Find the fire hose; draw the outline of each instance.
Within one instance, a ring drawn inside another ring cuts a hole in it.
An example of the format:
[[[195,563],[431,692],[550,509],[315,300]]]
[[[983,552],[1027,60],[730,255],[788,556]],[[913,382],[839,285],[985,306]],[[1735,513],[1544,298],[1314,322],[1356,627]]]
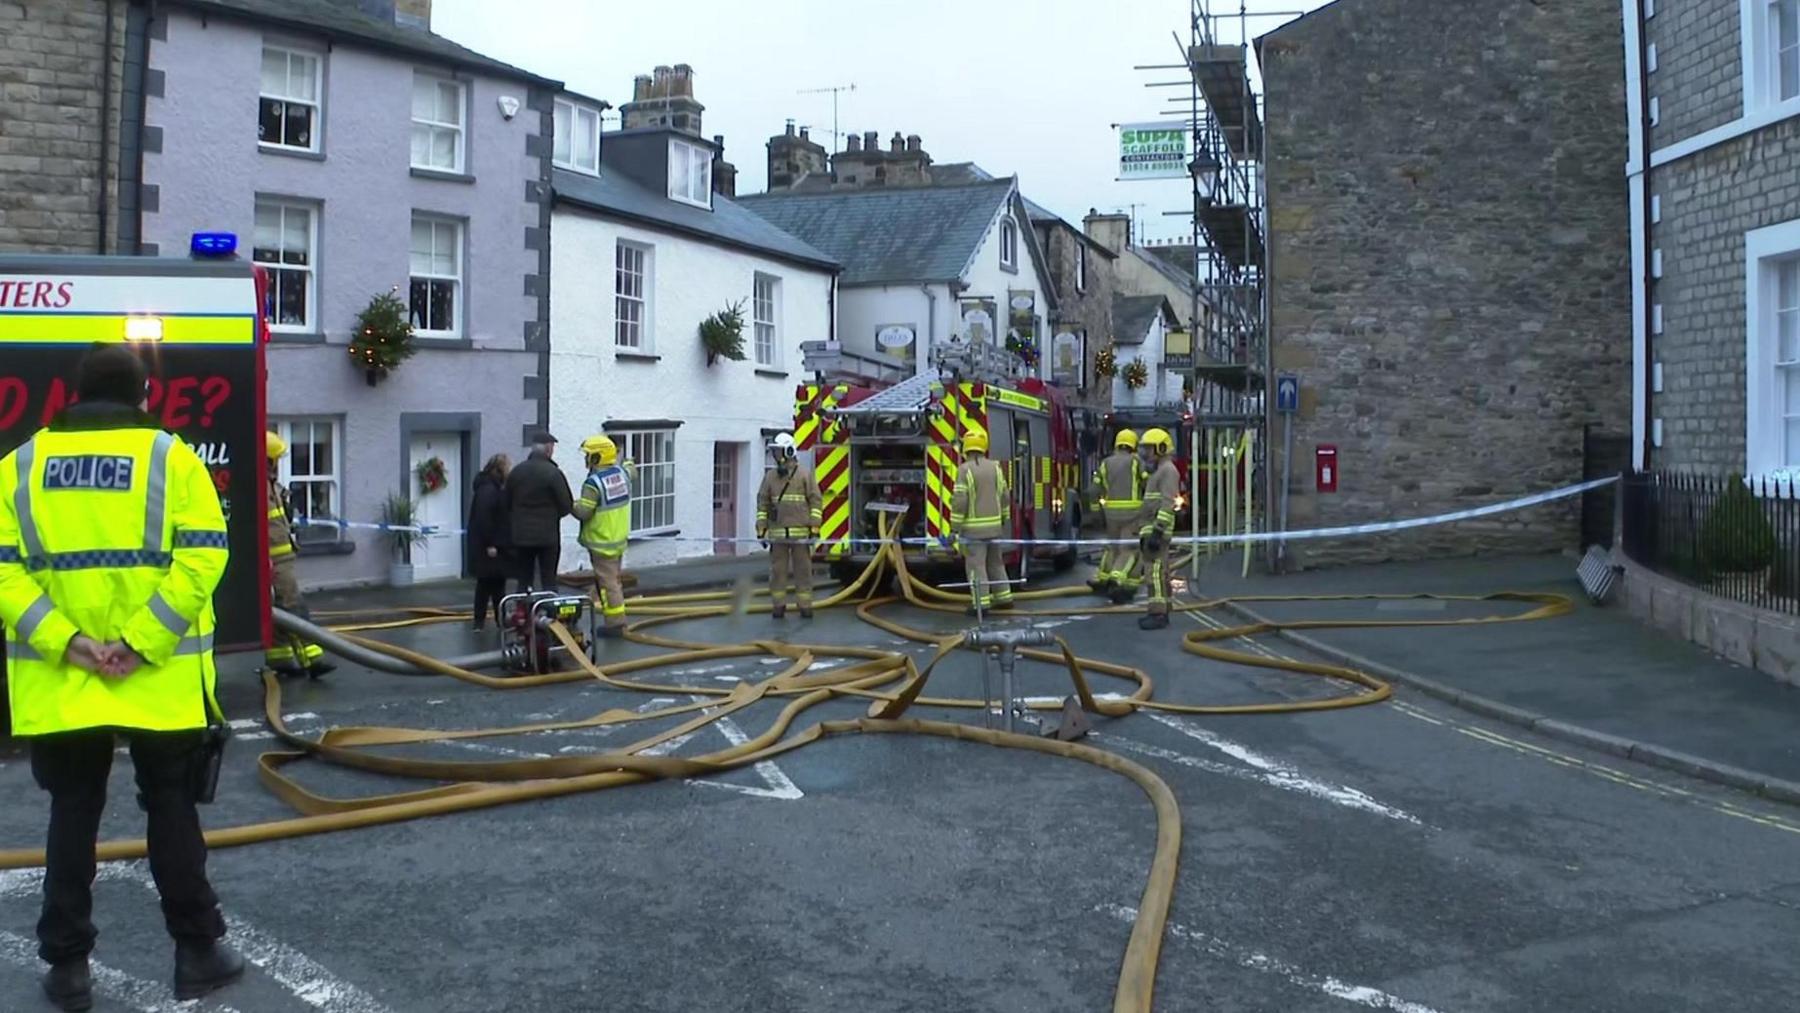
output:
[[[1161,942],[1175,887],[1181,833],[1179,807],[1168,785],[1141,764],[1087,745],[905,715],[912,707],[985,708],[987,701],[926,696],[923,691],[941,662],[966,645],[963,633],[949,636],[911,627],[879,612],[897,603],[928,611],[961,613],[966,598],[931,586],[910,573],[900,547],[890,540],[857,578],[817,604],[820,609],[854,605],[859,619],[902,639],[936,646],[923,668],[906,653],[863,647],[754,641],[728,646],[685,640],[650,632],[669,623],[769,609],[728,591],[638,597],[627,604],[638,618],[625,631],[631,641],[667,650],[656,656],[603,664],[592,662],[572,632],[559,623],[549,629],[576,664],[575,669],[501,678],[474,670],[498,662],[500,651],[444,660],[349,632],[465,618],[463,613],[422,608],[411,618],[327,629],[283,612],[277,623],[364,667],[398,675],[436,675],[500,690],[593,681],[620,691],[690,695],[699,701],[648,711],[608,709],[583,719],[454,731],[374,726],[336,726],[311,739],[290,731],[282,717],[281,684],[272,673],[264,673],[264,720],[287,749],[262,753],[256,761],[260,783],[299,814],[294,818],[208,830],[208,847],[225,848],[396,822],[671,778],[709,776],[768,760],[825,738],[860,733],[931,735],[1082,760],[1130,779],[1150,798],[1158,824],[1155,849],[1115,988],[1114,1013],[1150,1011]],[[1451,600],[1531,604],[1530,611],[1462,619],[1418,620],[1307,620],[1188,631],[1180,641],[1184,651],[1210,660],[1338,680],[1353,688],[1342,696],[1260,704],[1181,704],[1154,700],[1152,678],[1139,668],[1079,656],[1061,636],[1050,649],[1020,648],[1017,656],[1062,667],[1082,711],[1119,718],[1144,708],[1191,714],[1267,714],[1336,709],[1376,703],[1392,695],[1387,683],[1348,667],[1262,656],[1221,646],[1222,642],[1290,629],[1450,626],[1545,619],[1573,611],[1573,602],[1556,594],[1504,593]],[[608,726],[682,716],[680,724],[603,754],[492,761],[421,760],[366,752],[367,747],[481,738]],[[306,758],[377,774],[445,783],[430,788],[359,798],[332,798],[310,793],[284,771]],[[643,755],[645,751],[763,701],[787,701],[767,729],[729,748],[693,757]],[[770,657],[787,662],[774,676],[725,688],[634,680],[636,673],[715,660]],[[822,720],[795,731],[796,720],[810,707],[845,696],[870,700],[865,718]],[[146,843],[140,839],[100,843],[97,857],[105,862],[143,857]],[[1132,606],[1019,609],[1014,615],[1044,616],[1130,613]],[[45,859],[42,849],[0,850],[0,868],[39,867]],[[1258,595],[1239,602],[1450,597],[1424,595],[1343,595],[1327,599]],[[1084,586],[1020,592],[1023,603],[1092,593]],[[1126,696],[1096,697],[1090,677],[1122,680],[1133,687]],[[886,576],[893,576],[899,596],[875,594]],[[822,657],[850,662],[822,672],[812,670]],[[1217,606],[1218,600],[1177,604],[1182,612]]]

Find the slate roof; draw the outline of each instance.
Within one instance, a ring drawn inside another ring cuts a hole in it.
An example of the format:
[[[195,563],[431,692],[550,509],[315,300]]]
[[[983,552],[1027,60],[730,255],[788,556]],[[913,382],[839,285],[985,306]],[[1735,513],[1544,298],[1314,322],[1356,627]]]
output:
[[[551,180],[556,199],[613,216],[637,221],[655,227],[829,271],[836,271],[840,265],[836,259],[723,196],[714,194],[712,211],[670,200],[616,171],[596,176],[556,168]]]
[[[441,60],[454,65],[559,88],[562,84],[486,56],[423,29],[407,27],[363,13],[353,0],[167,0],[172,4],[207,13],[234,15],[261,22],[288,26],[335,38],[359,41],[376,48]]]
[[[779,228],[824,251],[844,265],[841,284],[858,285],[947,282],[959,279],[1014,189],[1010,179],[957,187],[939,186],[809,193],[779,192],[741,197],[739,203]]]
[[[1173,311],[1166,297],[1160,295],[1138,296],[1115,295],[1112,304],[1113,329],[1116,341],[1126,344],[1136,344],[1143,341],[1154,319],[1161,313],[1166,313],[1173,318]]]

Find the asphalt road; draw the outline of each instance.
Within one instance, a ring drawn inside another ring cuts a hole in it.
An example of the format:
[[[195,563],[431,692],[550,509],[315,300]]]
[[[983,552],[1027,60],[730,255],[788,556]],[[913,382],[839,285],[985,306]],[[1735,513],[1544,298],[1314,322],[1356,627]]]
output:
[[[1155,840],[1150,802],[1128,780],[1079,762],[937,739],[855,735],[814,744],[766,765],[699,782],[668,782],[389,826],[214,852],[211,873],[255,968],[244,982],[200,1004],[175,1004],[167,988],[172,955],[142,863],[106,867],[97,890],[101,1010],[377,1011],[1091,1011],[1107,1009]],[[1309,715],[1203,718],[1144,713],[1100,722],[1090,742],[1142,761],[1170,783],[1182,805],[1182,870],[1158,978],[1159,1011],[1610,1011],[1791,1009],[1800,990],[1800,812],[1525,736],[1402,692],[1395,703]],[[321,683],[291,685],[284,709],[301,732],[347,723],[464,727],[578,716],[652,700],[583,684],[501,693],[439,679],[380,676],[346,668]],[[1246,702],[1315,696],[1330,686],[1282,673],[1225,668],[1178,651],[1180,627],[1146,635],[1127,617],[1054,620],[1081,653],[1144,666],[1164,700]],[[0,1011],[38,1009],[34,873],[0,873]],[[777,624],[765,617],[683,622],[668,633],[729,643],[759,637],[901,648],[845,611]],[[474,759],[600,751],[627,732],[599,730],[395,748],[397,754]],[[39,844],[46,806],[21,755],[0,754],[0,847]],[[208,825],[242,824],[288,815],[254,779],[254,753],[269,741],[239,740]],[[308,764],[300,775],[314,790],[351,796],[408,787],[386,779]],[[710,752],[765,726],[775,705],[761,704],[679,746],[676,753]],[[105,834],[136,837],[142,830],[120,756]],[[650,675],[671,682],[753,678],[773,670],[755,659]],[[400,635],[446,655],[485,647],[457,626]],[[981,685],[974,655],[951,662],[933,693],[970,694]],[[260,706],[252,676],[233,673],[227,708],[252,726]],[[1027,694],[1066,693],[1056,668],[1024,667]],[[856,716],[865,705],[844,700],[808,712],[807,719]]]

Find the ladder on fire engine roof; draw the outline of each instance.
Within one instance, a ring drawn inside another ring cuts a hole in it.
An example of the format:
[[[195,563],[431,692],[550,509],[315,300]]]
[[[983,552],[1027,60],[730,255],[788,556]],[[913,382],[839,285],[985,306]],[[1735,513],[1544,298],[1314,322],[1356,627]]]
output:
[[[932,388],[937,381],[929,375],[918,375],[877,392],[869,397],[850,405],[842,406],[829,410],[829,414],[839,416],[872,415],[910,415],[925,411],[932,401]]]

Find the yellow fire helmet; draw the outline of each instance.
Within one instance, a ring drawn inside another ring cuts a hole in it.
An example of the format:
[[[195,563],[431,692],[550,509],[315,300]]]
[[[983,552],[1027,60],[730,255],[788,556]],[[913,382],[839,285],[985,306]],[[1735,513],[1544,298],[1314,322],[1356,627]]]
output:
[[[617,461],[617,445],[607,436],[598,433],[583,440],[580,447],[585,457],[591,457],[598,456],[600,465],[611,465]]]
[[[982,431],[973,431],[966,433],[963,439],[964,453],[987,453],[989,448],[988,438],[986,433]]]
[[[1139,441],[1136,433],[1131,430],[1127,429],[1119,432],[1115,438],[1115,449],[1135,450]]]
[[[265,435],[266,452],[269,460],[279,459],[287,453],[287,445],[275,431],[268,431]]]
[[[1168,432],[1160,428],[1152,428],[1143,433],[1142,444],[1156,454],[1161,455],[1167,455],[1172,452],[1172,438]]]

